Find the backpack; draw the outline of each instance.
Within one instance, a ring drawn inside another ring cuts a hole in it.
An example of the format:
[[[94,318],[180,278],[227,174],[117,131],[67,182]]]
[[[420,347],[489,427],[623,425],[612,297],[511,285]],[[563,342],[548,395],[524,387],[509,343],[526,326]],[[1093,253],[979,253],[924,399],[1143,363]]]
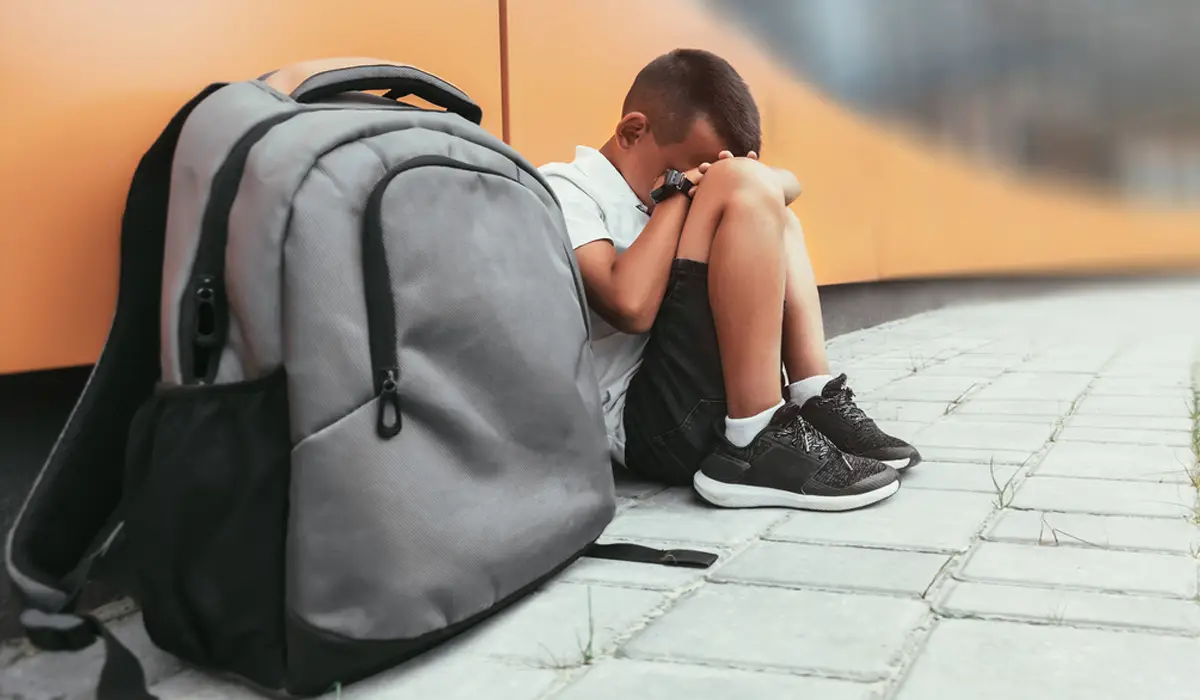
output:
[[[459,88],[416,68],[380,62],[317,72],[286,95],[263,78],[207,87],[181,108],[143,158],[132,180],[122,224],[120,285],[116,314],[101,357],[9,535],[6,567],[26,607],[21,619],[29,639],[43,649],[77,650],[102,636],[108,648],[98,698],[149,697],[138,661],[95,618],[73,612],[91,563],[119,538],[128,558],[135,596],[151,641],[184,661],[276,694],[310,696],[371,675],[435,646],[529,593],[581,555],[702,567],[716,559],[710,553],[594,543],[615,514],[614,486],[592,356],[584,290],[556,198],[534,166],[479,126],[482,110]],[[418,108],[396,100],[415,95],[446,111]]]

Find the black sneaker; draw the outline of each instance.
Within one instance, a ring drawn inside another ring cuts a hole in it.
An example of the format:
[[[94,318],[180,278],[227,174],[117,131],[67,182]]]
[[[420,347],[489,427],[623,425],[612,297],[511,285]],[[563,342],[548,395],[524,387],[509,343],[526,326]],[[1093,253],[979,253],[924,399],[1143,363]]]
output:
[[[844,454],[802,418],[799,406],[789,403],[777,411],[767,427],[745,448],[736,447],[719,435],[713,453],[703,460],[694,478],[694,487],[701,497],[714,505],[731,508],[764,507],[782,507],[826,511],[850,510],[873,504],[894,494],[900,486],[897,472],[883,463]]]
[[[847,374],[842,374],[827,383],[820,395],[809,399],[801,408],[801,415],[827,437],[841,450],[849,454],[880,461],[898,470],[907,469],[920,463],[922,457],[914,446],[884,432],[853,401],[853,392],[847,385]]]

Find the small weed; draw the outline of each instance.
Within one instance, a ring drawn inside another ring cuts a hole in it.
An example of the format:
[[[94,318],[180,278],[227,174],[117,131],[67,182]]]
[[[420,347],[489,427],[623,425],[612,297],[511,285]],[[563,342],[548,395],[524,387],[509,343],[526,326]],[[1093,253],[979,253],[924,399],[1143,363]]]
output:
[[[989,461],[989,470],[997,496],[996,504],[998,508],[1006,508],[1012,501],[1015,494],[1015,490],[1013,482],[1018,472],[1015,469],[1003,486],[999,482],[996,476],[994,459]]]
[[[342,694],[342,684],[339,682],[335,682],[331,689],[334,694],[335,700],[341,700]]]
[[[1191,484],[1196,491],[1196,498],[1193,502],[1191,520],[1193,524],[1200,525],[1200,360],[1192,366],[1192,399],[1188,411],[1191,424],[1191,435],[1190,444],[1192,455],[1192,461],[1187,470]]]
[[[1193,542],[1190,546],[1190,552],[1191,556],[1195,559],[1200,559],[1200,542]]]
[[[581,659],[583,665],[590,665],[594,659],[594,652],[595,632],[591,588],[587,587],[587,594],[588,626],[588,637],[586,645],[581,645]]]
[[[1043,538],[1046,531],[1048,530],[1053,542],[1053,546],[1060,546],[1060,535],[1066,538],[1088,546],[1099,548],[1101,545],[1089,541],[1057,528],[1050,524],[1047,520],[1045,514],[1041,515],[1041,527],[1039,533],[1038,544],[1048,546]]]
[[[963,400],[968,394],[974,390],[978,383],[972,383],[971,385],[950,402],[949,402],[944,410],[943,415],[948,415],[957,409],[961,404]]]
[[[1050,616],[1050,620],[1056,625],[1061,625],[1065,619],[1066,603],[1064,602],[1056,606]]]
[[[588,617],[587,638],[586,642],[576,637],[580,657],[576,660],[570,660],[561,658],[555,654],[543,644],[539,644],[549,661],[541,664],[540,667],[557,670],[566,670],[590,665],[594,662],[596,654],[595,643],[595,626],[591,592],[591,588],[587,587],[587,603]]]

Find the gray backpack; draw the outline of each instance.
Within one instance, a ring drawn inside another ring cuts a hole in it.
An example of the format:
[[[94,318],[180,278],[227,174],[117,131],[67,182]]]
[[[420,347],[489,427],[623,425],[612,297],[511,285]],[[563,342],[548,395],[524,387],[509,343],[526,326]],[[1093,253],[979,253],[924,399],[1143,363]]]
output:
[[[509,604],[584,554],[703,567],[714,559],[706,553],[593,544],[614,515],[615,499],[581,282],[557,202],[535,167],[478,126],[482,111],[458,88],[412,67],[383,64],[319,72],[287,96],[260,80],[210,86],[182,109],[143,158],[130,189],[123,223],[121,280],[117,313],[101,359],[9,536],[7,567],[28,608],[21,619],[32,642],[46,649],[77,649],[101,635],[110,643],[99,697],[147,697],[138,662],[93,618],[73,611],[92,560],[118,540],[128,556],[131,585],[152,641],[186,661],[278,694],[312,695],[364,677],[422,652]],[[420,109],[396,100],[413,94],[447,111]],[[385,97],[352,91],[389,90]]]

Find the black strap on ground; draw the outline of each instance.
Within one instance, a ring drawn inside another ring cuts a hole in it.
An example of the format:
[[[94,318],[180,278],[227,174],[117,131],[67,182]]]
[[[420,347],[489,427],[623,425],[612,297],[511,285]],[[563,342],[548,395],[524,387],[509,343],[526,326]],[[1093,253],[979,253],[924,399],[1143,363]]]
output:
[[[97,639],[102,639],[105,647],[105,658],[95,696],[97,700],[158,700],[146,688],[146,681],[143,669],[137,657],[98,619],[90,615],[60,614],[47,613],[29,608],[22,613],[21,622],[29,639],[39,648],[52,651],[76,651],[88,647]]]
[[[586,550],[584,556],[593,558],[680,567],[704,569],[709,568],[720,556],[716,554],[702,551],[685,549],[658,549],[630,543],[613,543],[609,544],[594,544]]]

